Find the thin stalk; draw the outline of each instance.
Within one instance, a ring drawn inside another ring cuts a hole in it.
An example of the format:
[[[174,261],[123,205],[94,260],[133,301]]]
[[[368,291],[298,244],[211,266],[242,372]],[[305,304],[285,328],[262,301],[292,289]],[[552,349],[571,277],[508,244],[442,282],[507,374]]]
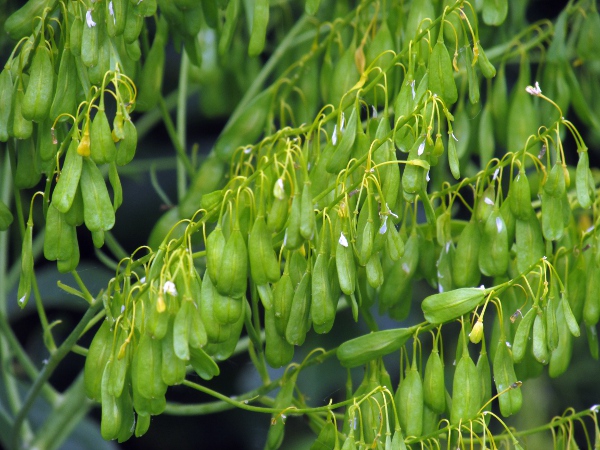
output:
[[[180,68],[178,90],[177,113],[177,134],[179,142],[185,153],[186,145],[186,131],[187,111],[189,59],[186,52],[182,52],[182,55]],[[178,201],[182,200],[186,193],[187,189],[186,167],[182,158],[177,158],[177,187]],[[188,159],[188,163],[191,164]]]
[[[170,115],[163,97],[161,95],[158,100],[158,105],[161,112],[163,121],[170,139],[176,151],[178,157],[185,167],[188,176],[192,177],[195,172],[187,155],[184,148],[179,141],[176,129]]]
[[[19,443],[19,439],[23,425],[26,420],[27,415],[40,391],[46,382],[59,364],[70,351],[77,342],[87,325],[94,317],[97,311],[103,305],[102,301],[97,299],[88,309],[79,322],[66,339],[51,356],[30,389],[23,405],[15,419],[11,440],[11,447],[16,449],[20,448]],[[28,441],[23,442],[28,444]]]

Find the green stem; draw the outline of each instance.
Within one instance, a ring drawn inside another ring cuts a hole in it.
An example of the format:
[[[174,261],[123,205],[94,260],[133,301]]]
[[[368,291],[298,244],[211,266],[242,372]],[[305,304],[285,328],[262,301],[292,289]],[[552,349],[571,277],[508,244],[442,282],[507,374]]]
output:
[[[176,415],[202,415],[215,413],[233,409],[235,406],[229,403],[222,401],[217,401],[213,402],[208,402],[200,404],[186,404],[168,403],[164,412],[167,414]],[[229,397],[238,402],[246,402],[260,396],[262,396],[270,392],[279,386],[281,379],[279,379],[270,383],[240,395]]]
[[[72,270],[71,273],[84,296],[86,300],[90,305],[93,304],[94,300],[93,296],[91,294],[85,285],[83,281],[76,270]]]
[[[53,410],[44,423],[41,428],[37,430],[35,438],[31,445],[31,448],[44,449],[50,450],[60,448],[61,444],[67,439],[73,430],[81,421],[91,408],[92,402],[86,398],[83,372],[81,372],[77,378],[71,385],[64,395],[64,397],[59,406]]]
[[[164,99],[161,95],[158,100],[158,104],[166,130],[172,143],[175,148],[178,158],[184,166],[189,177],[193,177],[195,171],[194,170],[184,148],[179,141],[177,132],[165,103]]]
[[[94,316],[97,310],[103,305],[101,300],[96,300],[88,309],[79,322],[67,338],[50,357],[34,383],[30,389],[23,405],[15,419],[14,426],[12,433],[11,442],[14,449],[20,448],[19,443],[19,437],[23,424],[25,421],[28,413],[41,389],[59,364],[71,350],[78,340],[89,322]]]
[[[189,60],[186,52],[183,52],[181,60],[178,89],[177,116],[177,133],[179,143],[185,151],[186,147],[186,132],[188,85]],[[186,193],[187,182],[184,162],[179,157],[177,160],[177,184],[178,202],[182,200]],[[193,176],[193,166],[191,176]]]
[[[40,373],[22,347],[9,324],[4,314],[0,313],[0,333],[2,333],[8,342],[8,346],[13,353],[25,373],[32,382],[36,380]],[[61,395],[49,384],[45,384],[42,389],[42,395],[51,405],[55,405],[61,400]],[[9,371],[6,369],[7,376]]]

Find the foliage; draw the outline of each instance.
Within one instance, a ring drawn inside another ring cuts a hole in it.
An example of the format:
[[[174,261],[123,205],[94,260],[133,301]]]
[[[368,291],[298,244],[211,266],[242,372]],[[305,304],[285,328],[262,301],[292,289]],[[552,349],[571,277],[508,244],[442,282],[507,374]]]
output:
[[[573,348],[585,334],[590,352],[577,357],[598,360],[600,245],[596,232],[597,176],[585,139],[598,143],[600,109],[590,100],[600,94],[599,44],[594,35],[600,24],[596,2],[570,0],[557,17],[529,23],[527,2],[480,0],[347,1],[188,0],[30,0],[4,21],[12,50],[0,75],[1,198],[0,203],[0,308],[2,371],[6,397],[0,404],[0,440],[5,448],[58,448],[93,404],[100,407],[102,438],[122,442],[146,434],[155,415],[206,414],[230,407],[272,415],[265,448],[282,446],[286,417],[304,416],[314,432],[312,448],[515,447],[527,446],[530,434],[547,433],[546,444],[560,449],[600,442],[596,407],[566,413],[541,426],[526,428],[508,418],[521,410],[528,387],[543,373],[557,379],[572,365]],[[118,211],[128,194],[120,178],[142,170],[136,163],[149,145],[144,136],[161,123],[168,133],[177,174],[177,203],[156,224],[147,244],[128,255],[111,231],[120,224]],[[58,272],[71,275],[75,285],[57,284],[87,307],[59,344],[38,279],[43,260],[55,261]],[[305,369],[329,361],[348,369],[348,380],[336,379],[337,387],[346,389],[345,399],[312,405],[300,384]],[[34,364],[11,328],[9,304],[31,309],[34,302],[49,357],[41,369]],[[262,382],[260,387],[233,398],[209,387],[227,360],[245,352]],[[189,143],[188,100],[199,91],[202,120],[229,117],[207,155]],[[115,274],[97,291],[79,275],[84,236],[91,236],[98,260]],[[70,353],[85,355],[85,367],[62,394],[48,380]],[[217,402],[182,405],[170,398],[175,385],[213,396]],[[164,97],[163,77],[176,52],[180,61],[176,91]],[[41,426],[32,426],[31,409],[40,396],[52,410]],[[350,318],[365,325],[345,335],[338,323]],[[397,365],[389,355],[400,355],[399,381],[393,380]],[[358,386],[351,380],[358,366],[363,378]],[[21,243],[12,255],[9,238]],[[322,336],[332,331],[339,345]],[[15,365],[27,376],[20,381]]]

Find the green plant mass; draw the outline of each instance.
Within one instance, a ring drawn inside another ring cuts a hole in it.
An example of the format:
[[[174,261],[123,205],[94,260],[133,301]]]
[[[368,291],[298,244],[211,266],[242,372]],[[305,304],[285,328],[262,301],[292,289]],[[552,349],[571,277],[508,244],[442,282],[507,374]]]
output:
[[[189,442],[197,431],[213,448],[318,449],[570,449],[600,447],[599,404],[600,236],[597,232],[600,141],[600,17],[595,0],[572,0],[562,3],[497,0],[29,0],[21,5],[0,0],[0,60],[0,447],[8,449],[127,448],[181,435],[185,427],[170,419],[191,416]],[[240,442],[215,440],[228,425],[224,409],[256,425],[239,428]]]

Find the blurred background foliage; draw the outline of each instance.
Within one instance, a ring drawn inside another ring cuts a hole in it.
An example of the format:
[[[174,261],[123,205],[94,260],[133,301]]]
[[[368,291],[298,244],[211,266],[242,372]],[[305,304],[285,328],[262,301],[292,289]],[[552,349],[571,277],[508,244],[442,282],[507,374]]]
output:
[[[303,13],[303,2],[273,0],[265,51],[260,57],[249,58],[246,53],[248,29],[242,24],[228,53],[220,56],[216,47],[217,37],[213,29],[206,27],[201,30],[202,66],[189,66],[188,142],[196,148],[199,161],[207,155],[235,107],[280,42]],[[153,111],[144,115],[133,115],[141,137],[135,160],[121,171],[124,194],[123,206],[118,210],[113,235],[128,254],[147,243],[158,221],[163,219],[168,230],[174,221],[164,216],[177,207],[178,195],[173,146],[157,112]],[[208,416],[182,417],[163,414],[154,418],[147,434],[120,444],[102,441],[99,431],[99,407],[85,402],[90,411],[80,423],[75,424],[73,435],[60,447],[66,449],[153,449],[176,448],[181,450],[208,447],[215,449],[259,449],[263,447],[271,416],[232,409]],[[527,382],[522,411],[506,421],[523,429],[542,425],[569,407],[580,410],[600,401],[599,364],[591,358],[584,338],[575,340],[572,363],[566,373],[556,379],[550,379],[545,372]],[[81,303],[68,296],[56,286],[56,280],[69,280],[69,275],[59,274],[54,263],[40,261],[36,266],[36,274],[50,321],[61,320],[54,330],[57,341],[61,341],[77,322],[83,311]],[[334,359],[306,370],[299,379],[301,390],[313,404],[344,400],[345,393],[339,382],[346,378],[346,371]],[[36,365],[42,366],[47,355],[40,325],[32,303],[22,311],[16,306],[16,287],[8,293],[7,319],[19,340]],[[498,30],[492,30],[494,42],[507,41],[527,24],[543,19],[554,21],[566,2],[558,1],[533,0],[511,2],[507,23]],[[226,395],[234,395],[260,386],[261,382],[254,367],[246,356],[240,355],[221,364],[221,376],[203,384]],[[352,336],[366,333],[368,329],[362,321],[354,322],[348,310],[340,314],[331,332],[325,335],[310,335],[305,346],[295,353],[295,361],[303,360],[305,348],[333,348]],[[87,231],[78,234],[82,252],[79,272],[91,292],[99,292],[114,274],[100,263]],[[171,41],[168,46],[163,93],[174,118],[182,50]],[[315,436],[303,419],[294,417],[287,422],[284,449],[308,449]],[[71,353],[49,380],[60,391],[70,386],[83,367],[84,357]],[[564,114],[577,124],[590,148],[592,165],[597,166],[600,131],[582,124],[571,111]],[[180,386],[169,388],[169,399],[176,402],[212,401],[209,397]],[[344,0],[322,0],[321,14],[350,8],[353,2]],[[0,0],[0,28],[8,15],[23,3],[15,0]],[[528,448],[549,448],[551,436],[547,434],[527,437]],[[399,378],[399,357],[395,355],[384,358],[394,384]],[[0,61],[6,61],[14,43],[3,32],[0,36]],[[283,57],[266,84],[298,57],[293,51]],[[40,422],[48,408],[40,399],[32,411],[31,420],[34,425]],[[517,59],[506,65],[509,87],[514,84],[519,72]],[[423,298],[434,291],[423,281],[414,286],[413,298]],[[15,261],[21,244],[16,239],[7,243],[10,264]],[[398,326],[396,321],[375,315],[382,329]],[[351,370],[355,386],[363,376],[363,368]],[[406,325],[420,322],[420,312],[414,310]],[[0,383],[0,407],[5,404],[5,392]],[[594,101],[590,104],[600,116],[600,102]],[[89,332],[80,344],[86,348],[91,338]],[[598,92],[598,87],[590,87],[587,98]],[[493,38],[482,33],[483,46]],[[474,121],[480,110],[478,105],[472,112]],[[273,377],[281,375],[281,370],[273,370]],[[592,69],[597,71],[599,61],[594,61]],[[0,153],[4,155],[4,145],[0,143]],[[583,68],[577,74],[586,77],[585,73]],[[535,60],[531,71],[538,69]]]

